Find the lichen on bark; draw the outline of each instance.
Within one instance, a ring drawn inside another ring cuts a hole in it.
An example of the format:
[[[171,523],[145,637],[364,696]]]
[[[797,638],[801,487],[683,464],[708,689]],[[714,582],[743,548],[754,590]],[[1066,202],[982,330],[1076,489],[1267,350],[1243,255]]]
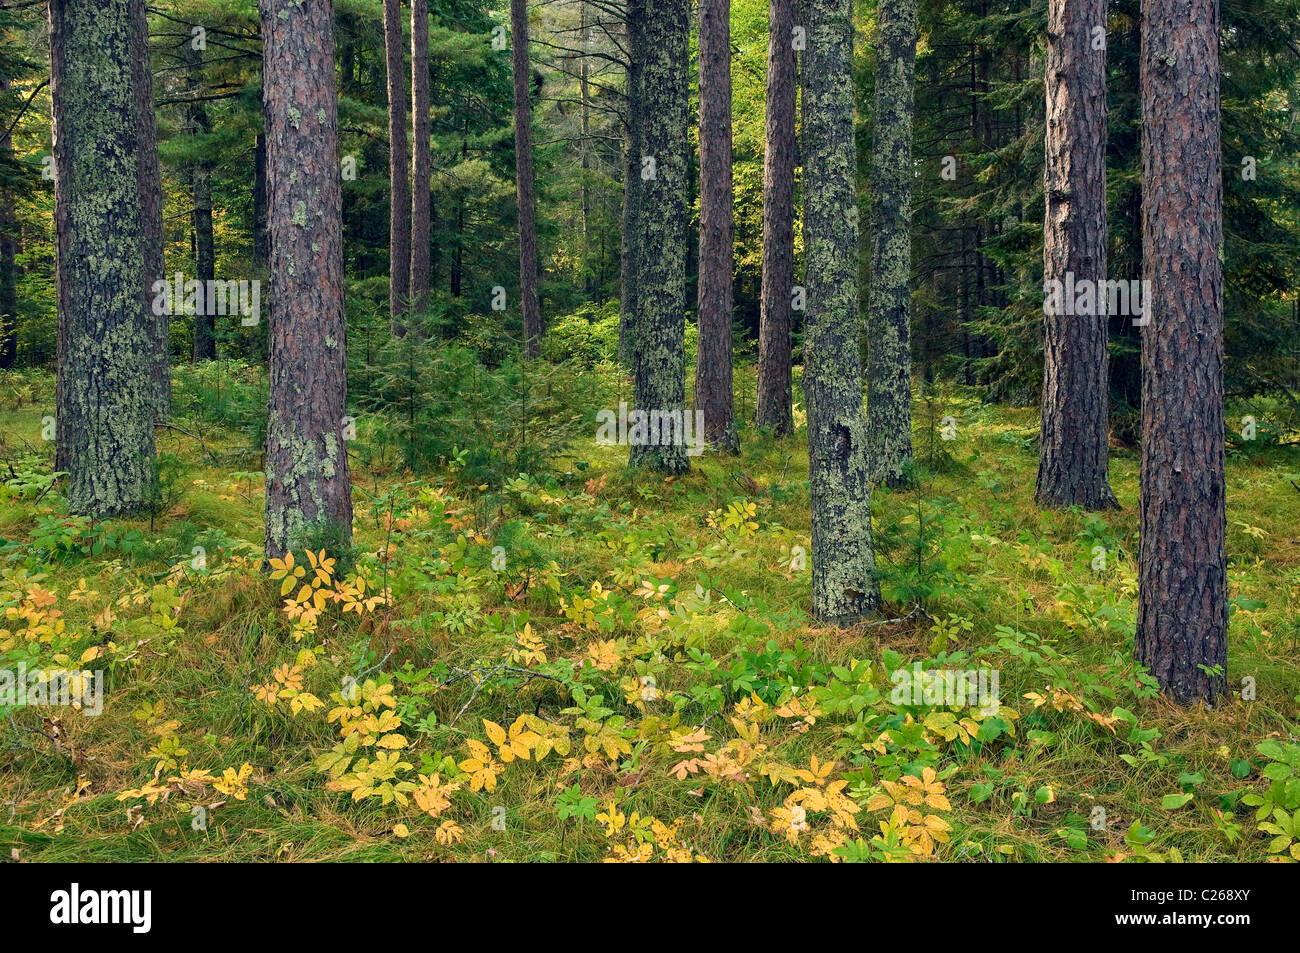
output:
[[[333,46],[312,40],[333,35],[330,0],[261,0],[270,251],[269,410],[266,458],[266,554],[272,558],[325,533],[344,547],[351,543],[352,510],[350,476],[343,432],[346,402],[346,343],[344,318],[341,191]]]
[[[694,405],[704,413],[705,435],[710,445],[725,453],[739,453],[733,398],[732,343],[734,251],[734,207],[731,96],[730,0],[701,0],[699,7],[700,181],[699,275],[697,301],[698,338]]]
[[[52,0],[49,7],[55,140],[59,326],[57,405],[58,467],[68,473],[68,501],[71,512],[104,516],[127,513],[143,507],[150,498],[155,400],[148,357],[153,351],[153,329],[142,292],[144,274],[133,70],[131,0]]]
[[[877,60],[871,193],[872,265],[868,323],[868,395],[867,412],[870,473],[874,481],[890,487],[903,485],[912,456],[910,313],[912,155],[915,51],[917,34],[917,0],[883,0],[879,6],[876,49]]]
[[[635,324],[635,407],[647,411],[683,411],[685,404],[685,298],[690,0],[646,0],[645,51],[643,82],[643,175],[639,221],[645,247],[633,251],[642,257]],[[681,473],[690,469],[686,445],[679,441],[666,445],[634,444],[630,449],[630,465],[667,473]]]
[[[850,0],[806,0],[805,9],[808,37],[804,74],[803,115],[806,179],[804,233],[807,267],[808,309],[804,353],[804,386],[807,404],[812,520],[812,615],[826,623],[849,623],[874,610],[879,604],[872,536],[861,369],[858,346],[859,328],[857,253],[859,235],[852,74],[853,30]]]

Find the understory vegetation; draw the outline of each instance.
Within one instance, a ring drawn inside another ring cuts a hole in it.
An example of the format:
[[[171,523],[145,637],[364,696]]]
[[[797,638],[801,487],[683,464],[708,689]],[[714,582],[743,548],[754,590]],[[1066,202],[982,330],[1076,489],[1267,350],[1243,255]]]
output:
[[[955,385],[916,394],[917,467],[911,487],[872,494],[884,612],[848,630],[809,621],[809,508],[804,430],[783,442],[744,428],[741,457],[698,456],[689,475],[667,478],[626,469],[626,448],[594,443],[596,410],[617,405],[626,384],[599,343],[575,329],[567,363],[481,362],[475,352],[441,348],[403,379],[405,341],[353,368],[355,547],[304,549],[262,567],[265,375],[233,361],[176,368],[175,422],[159,429],[155,505],[138,519],[106,521],[68,515],[43,429],[54,380],[39,370],[8,373],[0,390],[0,605],[0,666],[77,668],[103,674],[102,713],[21,706],[0,710],[0,847],[16,860],[452,860],[1211,861],[1300,859],[1300,465],[1279,407],[1240,408],[1259,420],[1256,440],[1231,447],[1228,464],[1232,700],[1214,710],[1173,706],[1131,658],[1136,605],[1137,453],[1117,446],[1110,465],[1119,512],[1038,512],[1033,503],[1038,408],[991,407]],[[896,693],[897,672],[921,669],[997,673],[998,704],[980,708]],[[737,393],[750,391],[752,363],[738,365]]]

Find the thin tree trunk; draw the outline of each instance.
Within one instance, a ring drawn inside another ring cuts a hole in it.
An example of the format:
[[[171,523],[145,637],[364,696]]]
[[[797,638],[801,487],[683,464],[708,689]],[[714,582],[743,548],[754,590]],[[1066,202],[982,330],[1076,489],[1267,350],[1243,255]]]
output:
[[[145,307],[152,316],[151,346],[149,359],[156,419],[162,421],[170,419],[172,412],[170,353],[170,314],[166,308],[159,314],[152,314],[153,286],[156,281],[164,280],[163,199],[154,110],[153,83],[145,0],[131,0],[132,52],[136,130],[138,146],[138,168],[144,269],[142,293]]]
[[[644,128],[642,179],[642,246],[633,250],[642,257],[635,336],[636,369],[634,391],[635,408],[649,419],[668,420],[685,414],[685,363],[684,344],[688,174],[687,170],[690,0],[648,0],[645,28],[646,57],[643,76]],[[648,440],[631,440],[630,464],[666,473],[682,473],[690,467],[682,428],[648,427]]]
[[[585,295],[591,295],[594,289],[591,265],[590,219],[591,207],[590,166],[591,143],[590,136],[590,65],[587,53],[590,41],[590,22],[587,2],[579,0],[580,22],[579,43],[581,51],[578,64],[580,103],[580,120],[581,142],[580,146],[581,174],[580,194],[581,208],[583,290]]]
[[[1225,486],[1225,430],[1223,408],[1223,237],[1220,123],[1219,7],[1217,0],[1144,0],[1141,66],[1143,130],[1144,279],[1149,281],[1142,346],[1142,411],[1139,594],[1135,657],[1150,669],[1162,688],[1179,703],[1218,702],[1227,695],[1227,596]]]
[[[0,370],[7,370],[13,367],[17,356],[16,256],[17,244],[14,232],[15,222],[12,193],[7,188],[0,188]],[[0,135],[0,164],[12,161],[12,142],[9,133]],[[0,96],[6,95],[10,87],[10,80],[6,77],[0,77]]]
[[[639,304],[638,299],[642,242],[640,212],[644,187],[641,176],[644,134],[644,97],[643,74],[645,58],[645,32],[646,0],[627,0],[625,26],[628,61],[626,72],[626,130],[623,202],[621,228],[620,316],[618,358],[624,368],[635,368],[635,333]]]
[[[590,162],[591,147],[590,130],[590,65],[587,53],[590,42],[590,23],[588,6],[583,0],[579,0],[580,20],[580,52],[578,65],[580,101],[581,161],[581,184],[580,189],[581,209],[583,286],[584,294],[591,295],[594,289],[594,279],[590,262],[591,255],[590,224],[591,211]]]
[[[806,0],[807,36],[803,96],[805,191],[804,244],[806,249],[808,305],[804,363],[804,389],[807,400],[812,530],[812,615],[828,623],[850,622],[874,610],[879,604],[872,536],[861,369],[859,356],[858,235],[852,63],[854,38],[851,0]]]
[[[1103,509],[1117,506],[1108,482],[1109,400],[1108,316],[1105,292],[1107,228],[1106,169],[1106,54],[1103,43],[1094,43],[1094,29],[1105,25],[1107,0],[1050,0],[1045,73],[1046,92],[1044,262],[1044,374],[1039,465],[1035,498],[1040,506]],[[1077,309],[1046,288],[1067,289],[1091,287],[1094,307]]]
[[[152,352],[153,320],[140,292],[144,266],[132,49],[132,0],[50,0],[51,64],[56,176],[56,233],[58,258],[59,348],[57,396],[57,468],[69,472],[67,502],[72,513],[111,516],[138,510],[149,501],[154,450],[154,397],[149,362],[140,358]]]
[[[385,37],[390,155],[390,311],[393,334],[400,336],[406,333],[406,314],[410,303],[411,281],[411,224],[410,217],[412,205],[406,118],[406,98],[404,79],[402,19],[400,13],[400,0],[383,0],[383,14]]]
[[[454,237],[454,253],[450,268],[449,283],[451,293],[454,298],[462,298],[464,267],[464,231],[466,206],[464,192],[460,191],[458,195],[456,222]],[[465,117],[462,121],[462,136],[460,152],[461,162],[466,161],[468,154],[468,120],[469,98],[467,94],[465,104]]]
[[[430,283],[430,125],[429,54],[429,21],[427,0],[411,0],[412,58],[412,114],[413,132],[412,149],[413,163],[412,186],[412,229],[410,279],[413,315],[422,315],[427,309]]]
[[[878,14],[871,216],[872,220],[870,300],[868,326],[868,453],[873,481],[892,487],[903,485],[912,456],[911,367],[910,322],[912,151],[914,108],[914,65],[917,36],[917,0],[882,0]]]
[[[215,247],[211,190],[211,163],[205,156],[191,163],[190,174],[196,279],[204,285],[215,279]],[[188,132],[193,136],[206,136],[212,130],[205,104],[200,100],[203,78],[203,51],[195,49],[188,34],[183,41],[187,65],[187,93],[195,100],[187,105]],[[193,358],[196,362],[216,359],[215,318],[211,304],[205,297],[202,306],[193,316]]]
[[[463,261],[463,245],[465,214],[465,205],[463,195],[458,202],[454,240],[454,253],[449,275],[449,287],[452,297],[458,299],[462,297],[464,268]]]
[[[520,248],[520,288],[526,356],[534,359],[540,355],[542,328],[538,287],[538,253],[535,214],[535,189],[531,133],[532,117],[530,98],[531,74],[528,43],[528,16],[526,0],[511,0],[512,58],[517,195]]]
[[[705,435],[709,443],[730,454],[740,451],[733,403],[732,334],[734,245],[734,198],[732,159],[730,0],[700,0],[699,12],[700,152],[700,201],[699,278],[697,299],[698,333],[695,405],[704,412]]]
[[[794,192],[795,171],[796,53],[793,37],[795,0],[771,0],[769,15],[770,30],[767,68],[763,216],[762,276],[756,411],[756,425],[770,429],[779,436],[793,433],[792,400],[792,297],[794,290]]]
[[[266,451],[266,556],[278,557],[296,546],[351,546],[352,508],[348,459],[342,431],[347,396],[341,184],[331,0],[259,0],[263,50],[263,102],[266,123],[270,236],[269,418]]]
[[[267,230],[268,228],[267,217],[266,145],[264,132],[258,132],[255,138],[255,164],[253,204],[253,253],[255,262],[262,267],[267,267],[269,254]]]

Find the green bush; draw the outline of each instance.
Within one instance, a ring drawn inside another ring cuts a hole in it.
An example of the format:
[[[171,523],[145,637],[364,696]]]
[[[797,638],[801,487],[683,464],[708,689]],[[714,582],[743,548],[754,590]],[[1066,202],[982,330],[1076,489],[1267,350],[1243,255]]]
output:
[[[544,345],[544,355],[554,361],[572,360],[582,366],[589,367],[601,361],[613,362],[617,360],[619,325],[619,308],[617,300],[601,305],[589,304],[570,314],[555,320],[547,329]]]
[[[349,406],[356,409],[358,440],[354,447],[363,465],[400,465],[415,471],[449,466],[464,484],[498,487],[520,472],[539,472],[572,441],[594,429],[594,408],[599,406],[607,375],[579,372],[577,364],[522,360],[517,349],[504,350],[496,367],[487,365],[479,351],[461,344],[444,344],[414,335],[389,339],[377,350],[372,364],[355,368]]]

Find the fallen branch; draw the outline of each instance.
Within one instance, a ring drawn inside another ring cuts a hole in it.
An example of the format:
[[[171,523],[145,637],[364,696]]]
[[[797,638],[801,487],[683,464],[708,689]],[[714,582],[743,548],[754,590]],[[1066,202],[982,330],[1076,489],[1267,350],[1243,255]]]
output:
[[[167,429],[172,430],[196,440],[199,444],[202,451],[215,466],[219,465],[220,461],[214,453],[208,449],[201,435],[192,432],[168,423],[160,422],[156,422],[154,427],[161,427]]]
[[[896,624],[906,622],[919,617],[934,621],[934,618],[918,603],[913,610],[906,616],[888,619],[879,620],[872,622],[862,624],[862,628],[872,628],[876,627]]]

